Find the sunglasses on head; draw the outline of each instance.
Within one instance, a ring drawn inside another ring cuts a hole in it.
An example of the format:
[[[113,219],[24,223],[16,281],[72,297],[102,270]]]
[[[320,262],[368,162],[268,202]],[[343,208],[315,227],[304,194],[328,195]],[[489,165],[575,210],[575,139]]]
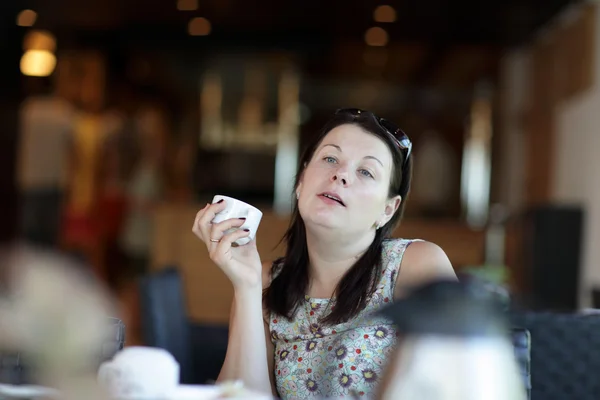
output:
[[[346,108],[342,109],[338,109],[334,114],[348,114],[354,117],[358,117],[364,114],[372,117],[377,123],[394,141],[404,154],[404,164],[406,165],[412,149],[412,143],[405,132],[403,131],[391,122],[383,118],[377,116],[371,112],[355,108]]]

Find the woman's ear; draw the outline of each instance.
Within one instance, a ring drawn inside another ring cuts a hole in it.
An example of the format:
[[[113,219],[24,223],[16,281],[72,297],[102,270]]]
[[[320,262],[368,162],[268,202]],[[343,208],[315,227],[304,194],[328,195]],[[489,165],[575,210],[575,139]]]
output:
[[[398,195],[397,196],[390,198],[386,203],[384,211],[383,219],[381,222],[381,226],[385,225],[388,221],[389,222],[396,212],[401,204],[402,200],[402,196]]]

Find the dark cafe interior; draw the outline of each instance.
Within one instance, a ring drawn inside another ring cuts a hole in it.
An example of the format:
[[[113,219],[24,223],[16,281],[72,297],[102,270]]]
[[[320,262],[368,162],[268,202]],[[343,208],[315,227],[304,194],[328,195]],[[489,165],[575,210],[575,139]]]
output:
[[[360,1],[122,0],[6,0],[0,8],[0,398],[27,398],[175,400],[226,397],[241,399],[312,399],[529,400],[600,399],[600,236],[600,133],[600,6],[593,0],[364,0]]]

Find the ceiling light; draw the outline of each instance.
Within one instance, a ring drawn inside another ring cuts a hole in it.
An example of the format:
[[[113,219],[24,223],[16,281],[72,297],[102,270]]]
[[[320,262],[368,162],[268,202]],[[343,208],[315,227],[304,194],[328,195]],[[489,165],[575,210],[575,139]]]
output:
[[[37,13],[35,11],[28,9],[27,9],[20,12],[17,17],[17,22],[16,22],[18,26],[27,27],[29,27],[33,26],[36,21],[37,17]]]
[[[384,46],[388,43],[389,37],[387,33],[383,28],[377,27],[372,27],[367,30],[365,34],[365,39],[366,43],[370,46]]]
[[[385,23],[392,23],[396,21],[396,12],[394,8],[388,5],[380,5],[375,9],[373,17],[376,22]]]
[[[205,18],[201,17],[198,17],[191,19],[188,25],[188,33],[193,36],[204,36],[210,34],[211,30],[211,23]]]
[[[56,58],[54,54],[48,51],[42,50],[29,50],[23,54],[20,63],[20,68],[22,73],[27,76],[44,77],[51,75],[56,66]]]
[[[23,43],[23,48],[25,51],[30,50],[43,50],[53,52],[56,50],[56,40],[54,36],[49,31],[43,30],[31,30],[24,36]]]

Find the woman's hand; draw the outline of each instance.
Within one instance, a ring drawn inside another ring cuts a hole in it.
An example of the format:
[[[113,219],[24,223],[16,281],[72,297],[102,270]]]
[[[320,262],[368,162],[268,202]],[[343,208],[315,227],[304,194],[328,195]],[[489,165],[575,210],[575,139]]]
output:
[[[212,221],[216,215],[225,209],[225,200],[219,203],[209,204],[197,213],[192,230],[195,235],[206,244],[211,259],[228,276],[235,289],[262,288],[262,267],[255,240],[241,246],[234,244],[235,240],[249,236],[250,231],[238,229],[228,232],[231,228],[239,228],[245,223],[244,219],[229,219],[213,225]]]

